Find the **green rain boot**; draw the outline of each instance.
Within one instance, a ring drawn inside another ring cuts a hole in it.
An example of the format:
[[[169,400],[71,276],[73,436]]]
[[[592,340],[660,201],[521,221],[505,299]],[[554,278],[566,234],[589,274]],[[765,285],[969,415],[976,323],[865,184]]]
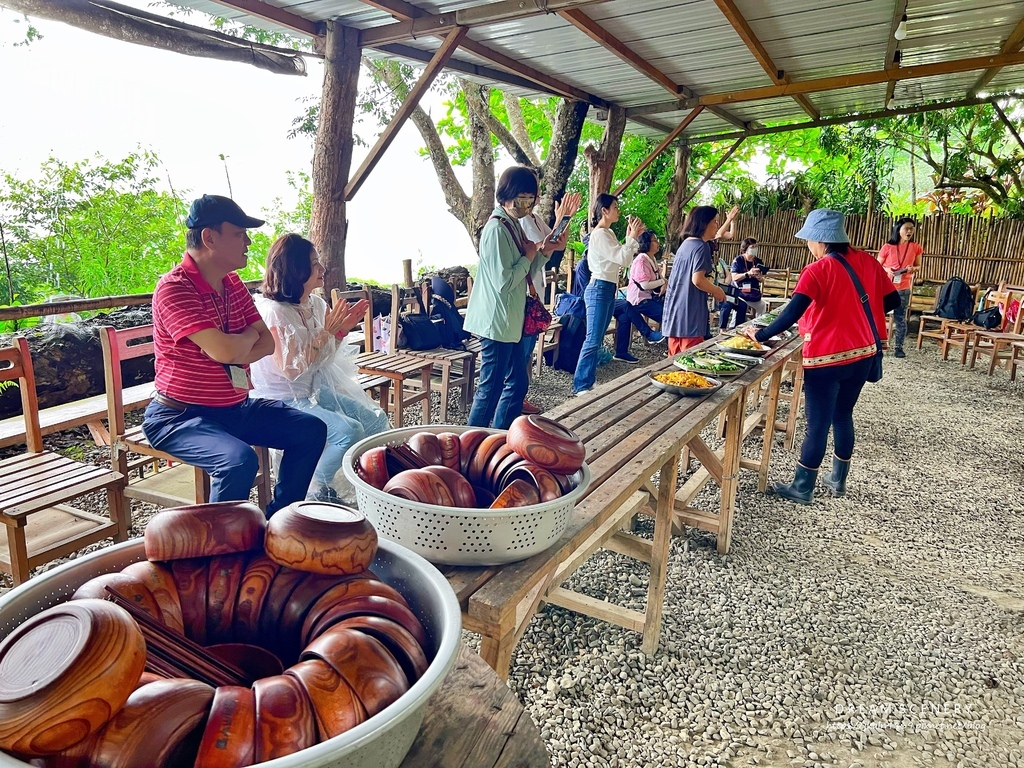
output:
[[[850,465],[850,459],[844,460],[836,456],[833,456],[832,472],[830,476],[823,478],[823,482],[831,491],[833,496],[840,497],[845,496],[846,492],[846,486]]]
[[[774,489],[777,495],[804,505],[810,505],[813,500],[813,490],[818,473],[818,469],[810,469],[798,463],[796,468],[794,480],[790,484],[774,483]]]

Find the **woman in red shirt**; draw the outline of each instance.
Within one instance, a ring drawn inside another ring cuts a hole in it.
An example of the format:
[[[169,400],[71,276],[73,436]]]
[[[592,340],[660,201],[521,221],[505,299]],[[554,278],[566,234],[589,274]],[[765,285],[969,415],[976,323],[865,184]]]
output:
[[[903,345],[907,329],[907,316],[911,298],[913,276],[920,268],[923,250],[922,246],[915,242],[916,224],[912,218],[902,217],[895,223],[888,241],[878,252],[878,260],[890,278],[900,297],[900,305],[894,314],[895,358],[905,358]]]
[[[867,295],[873,323],[881,339],[886,339],[885,313],[899,306],[899,297],[889,276],[869,253],[851,248],[842,213],[826,209],[811,211],[796,237],[805,240],[815,261],[802,271],[792,298],[774,322],[762,330],[748,329],[745,334],[760,343],[799,322],[799,330],[804,339],[803,354],[806,435],[792,484],[774,484],[775,493],[799,503],[810,505],[819,468],[825,453],[828,434],[832,429],[835,454],[831,477],[824,480],[836,496],[844,495],[855,440],[853,410],[868,376],[876,350],[875,338],[853,282],[844,262],[852,267]]]

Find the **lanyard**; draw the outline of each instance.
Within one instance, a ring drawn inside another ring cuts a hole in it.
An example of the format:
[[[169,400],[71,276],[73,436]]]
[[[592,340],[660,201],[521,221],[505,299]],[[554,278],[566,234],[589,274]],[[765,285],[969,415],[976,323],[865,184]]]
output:
[[[904,260],[909,252],[909,246],[912,242],[908,241],[904,249],[903,256],[899,256],[899,246],[897,246],[898,264],[896,271],[903,269],[905,265]]]
[[[217,302],[217,295],[215,291],[211,298],[214,310],[217,315],[219,325],[223,333],[227,334],[231,332],[229,331],[230,315],[230,295],[228,286],[224,286],[223,304],[224,312],[223,317]]]

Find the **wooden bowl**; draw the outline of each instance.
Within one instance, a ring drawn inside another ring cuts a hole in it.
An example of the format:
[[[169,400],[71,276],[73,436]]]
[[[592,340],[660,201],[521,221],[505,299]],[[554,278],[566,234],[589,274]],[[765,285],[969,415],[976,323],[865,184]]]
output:
[[[214,689],[202,682],[183,678],[174,678],[151,683],[132,692],[125,705],[102,731],[90,755],[90,766],[97,768],[135,768],[147,766],[193,765],[202,733],[202,726],[214,696]]]
[[[442,459],[442,465],[457,471],[461,471],[461,445],[459,435],[452,432],[446,432],[437,434],[438,441],[441,449]]]
[[[463,475],[468,477],[469,464],[478,447],[489,435],[487,431],[480,429],[470,429],[460,434],[460,470]]]
[[[156,673],[144,670],[140,676],[139,680],[136,685],[135,689],[147,684],[168,678],[163,675],[157,674]]]
[[[345,679],[326,662],[320,659],[311,659],[306,661],[299,662],[288,669],[286,674],[294,676],[302,686],[312,705],[321,740],[331,738],[347,731],[364,721],[368,716],[358,696]]]
[[[394,476],[384,488],[384,492],[415,502],[445,506],[455,506],[453,495],[447,484],[437,475],[425,468],[405,470]]]
[[[433,433],[424,431],[415,434],[410,437],[407,442],[409,448],[422,458],[429,465],[442,465],[443,455],[441,446],[437,435]]]
[[[162,615],[155,597],[146,585],[140,580],[127,574],[115,572],[101,575],[90,580],[77,589],[72,596],[71,600],[91,599],[111,600],[107,587],[130,602],[135,606],[159,621],[162,621]]]
[[[498,495],[490,506],[491,509],[515,508],[534,505],[540,502],[539,492],[535,486],[523,480],[517,479],[509,483]]]
[[[308,611],[304,619],[302,627],[299,633],[300,643],[308,643],[313,628],[324,615],[328,611],[336,605],[345,601],[356,597],[371,596],[384,597],[408,608],[408,605],[403,596],[393,588],[379,580],[365,578],[351,580],[343,583],[337,584],[321,596]]]
[[[300,649],[300,634],[303,623],[312,606],[319,600],[322,595],[341,583],[366,578],[361,574],[341,577],[310,573],[297,585],[290,595],[279,620],[278,630],[271,642],[273,651],[288,665],[296,660]]]
[[[464,508],[473,508],[476,503],[476,498],[469,481],[456,470],[443,466],[431,466],[422,470],[434,474],[444,482],[448,488],[453,499],[453,506]]]
[[[585,449],[581,440],[572,432],[551,419],[540,416],[524,416],[517,417],[510,427],[508,433],[508,443],[519,455],[537,465],[554,473],[565,474],[574,473],[582,467],[585,457]]]
[[[125,704],[141,675],[145,662],[145,643],[140,630],[127,611],[105,600],[83,599],[57,605],[31,618],[12,631],[0,644],[0,748],[28,755],[44,755],[72,747],[100,729]]]
[[[377,549],[377,533],[359,510],[338,505],[315,502],[298,502],[278,511],[267,526],[265,547],[267,555],[280,564],[297,570],[332,575],[346,575],[358,573],[368,568],[375,558]]]
[[[506,444],[506,436],[502,434],[494,434],[486,437],[475,451],[470,461],[468,470],[465,475],[473,485],[487,486],[484,476],[490,460],[499,447]]]
[[[210,559],[208,566],[207,609],[207,620],[206,635],[208,643],[221,643],[230,642],[233,638],[233,619],[241,582],[248,555],[231,555],[217,556]]]
[[[259,555],[250,562],[243,573],[234,612],[232,637],[235,641],[253,643],[259,635],[259,620],[263,606],[270,588],[281,566],[264,555]]]
[[[558,481],[552,473],[534,464],[528,462],[512,469],[505,477],[505,486],[517,479],[523,480],[533,485],[538,490],[541,502],[551,501],[561,497],[564,493]]]
[[[241,768],[255,763],[256,705],[253,689],[236,686],[221,686],[216,689],[194,764],[203,768]]]
[[[172,766],[193,764],[195,759],[215,690],[203,682],[182,678],[172,678],[154,682],[133,692],[124,708],[100,733],[96,745],[90,755],[89,766],[109,766],[113,768],[129,768],[146,764]]]
[[[511,458],[513,462],[521,458],[505,443],[501,443],[490,457],[484,470],[482,479],[484,487],[496,488],[496,481],[500,468]]]
[[[256,762],[262,762],[295,753],[317,743],[317,730],[311,702],[299,681],[294,676],[282,674],[255,681],[253,685],[256,705],[256,736],[255,740]]]
[[[410,684],[416,682],[427,670],[429,663],[424,650],[411,634],[396,622],[378,616],[364,615],[346,619],[334,626],[354,628],[372,636],[385,646],[402,668]]]
[[[387,465],[387,447],[375,447],[367,450],[359,457],[358,468],[361,477],[370,485],[382,490],[390,478],[390,474]]]
[[[259,619],[258,634],[251,642],[274,651],[278,651],[279,630],[281,617],[293,592],[308,574],[305,572],[283,567],[277,574],[264,601]]]
[[[176,632],[184,635],[184,626],[179,598],[171,571],[166,567],[160,564],[144,561],[129,565],[122,570],[123,574],[136,578],[147,586],[158,605],[164,625]]]
[[[481,509],[488,509],[495,499],[495,494],[489,489],[474,485],[473,488],[476,500],[476,508]]]
[[[150,561],[165,561],[239,553],[262,549],[266,518],[257,505],[234,501],[181,507],[162,510],[150,520],[146,527],[144,536],[146,556]]]
[[[395,701],[408,690],[409,684],[402,669],[383,644],[374,638],[355,629],[333,627],[311,643],[302,654],[302,661],[318,658],[330,665],[353,689],[370,717],[380,712]]]
[[[225,643],[207,646],[207,652],[224,662],[241,670],[252,681],[265,677],[282,674],[284,668],[282,662],[274,653],[260,646],[243,643]]]
[[[428,638],[422,625],[409,608],[392,600],[378,596],[362,596],[352,598],[336,604],[326,611],[311,629],[309,633],[304,639],[307,645],[321,634],[334,625],[347,618],[360,615],[376,615],[397,622],[413,635],[417,642],[424,647],[428,645]]]
[[[495,474],[494,479],[490,487],[494,493],[498,492],[508,484],[507,478],[510,472],[516,468],[525,464],[528,462],[513,451],[499,467]]]
[[[171,570],[180,601],[186,637],[201,645],[206,643],[206,616],[208,581],[208,558],[196,558],[189,560],[175,560],[170,563]]]
[[[47,768],[91,768],[90,755],[98,741],[99,731],[70,748],[37,760],[31,760],[30,764]]]

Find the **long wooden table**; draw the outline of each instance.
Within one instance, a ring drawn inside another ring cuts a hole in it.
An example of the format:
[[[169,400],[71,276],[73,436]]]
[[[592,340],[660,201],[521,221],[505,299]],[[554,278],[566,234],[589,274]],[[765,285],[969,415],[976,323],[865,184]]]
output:
[[[643,633],[642,649],[654,654],[659,642],[668,554],[673,525],[690,524],[718,533],[720,551],[728,551],[739,468],[752,468],[750,462],[741,462],[741,440],[755,427],[744,425],[744,407],[749,395],[770,378],[769,394],[758,418],[773,426],[783,368],[803,344],[798,338],[772,352],[762,364],[704,397],[677,397],[652,386],[647,373],[675,369],[669,359],[630,372],[584,396],[572,399],[547,414],[576,432],[585,443],[593,481],[574,510],[566,534],[548,550],[527,560],[489,568],[442,568],[462,604],[464,628],[482,635],[481,655],[502,677],[506,676],[514,648],[541,602],[548,602]],[[646,609],[642,613],[562,588],[562,583],[599,548],[609,549],[650,564]],[[692,508],[691,477],[677,495],[677,473],[680,453],[686,447],[704,464],[701,488],[711,479],[721,487],[718,516]],[[640,511],[655,517],[653,542],[623,530]],[[701,439],[701,432],[724,414],[725,446],[716,453]],[[766,484],[773,429],[767,429],[758,470]]]

